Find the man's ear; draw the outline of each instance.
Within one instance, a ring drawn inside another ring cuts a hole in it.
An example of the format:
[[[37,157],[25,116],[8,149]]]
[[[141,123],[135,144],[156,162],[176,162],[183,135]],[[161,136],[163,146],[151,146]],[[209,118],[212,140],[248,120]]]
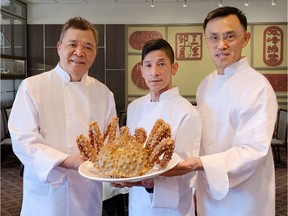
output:
[[[57,51],[59,54],[60,45],[61,47],[61,42],[59,40],[57,43]]]
[[[176,74],[178,70],[179,65],[178,62],[174,62],[172,65],[172,74],[173,76],[176,75]]]
[[[246,47],[246,46],[248,43],[251,37],[251,33],[250,32],[246,32],[243,40],[244,40],[242,48]]]

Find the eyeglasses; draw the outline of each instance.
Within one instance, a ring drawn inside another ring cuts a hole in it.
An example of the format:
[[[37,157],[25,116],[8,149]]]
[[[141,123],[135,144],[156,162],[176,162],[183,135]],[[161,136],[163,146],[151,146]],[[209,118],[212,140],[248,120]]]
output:
[[[232,33],[228,33],[221,35],[214,34],[207,36],[205,34],[205,37],[208,41],[212,43],[216,43],[220,41],[221,39],[226,42],[232,42],[236,38],[241,35],[245,33],[246,32],[243,32],[239,34]]]

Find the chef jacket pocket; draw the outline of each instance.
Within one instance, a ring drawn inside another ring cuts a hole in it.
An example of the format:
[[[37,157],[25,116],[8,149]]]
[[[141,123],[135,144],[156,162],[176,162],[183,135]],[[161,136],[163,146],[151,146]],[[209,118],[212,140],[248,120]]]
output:
[[[47,196],[49,195],[50,185],[46,183],[40,182],[35,176],[31,176],[31,177],[25,179],[24,182],[24,190],[25,190],[29,193],[37,194],[38,195]]]
[[[47,182],[54,188],[56,188],[60,187],[63,183],[67,181],[67,172],[69,172],[64,170],[66,169],[56,167],[52,170],[51,171],[48,176]]]

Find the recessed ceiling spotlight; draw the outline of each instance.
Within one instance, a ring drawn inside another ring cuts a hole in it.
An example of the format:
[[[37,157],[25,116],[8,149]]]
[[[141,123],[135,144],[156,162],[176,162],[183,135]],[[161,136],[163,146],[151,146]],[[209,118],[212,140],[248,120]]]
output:
[[[244,5],[247,7],[248,5],[249,7],[249,2],[250,1],[246,0]]]
[[[222,0],[219,0],[219,2],[218,6],[221,7],[223,6],[223,4]]]
[[[183,7],[186,8],[188,6],[187,1],[188,0],[185,0],[183,4]]]

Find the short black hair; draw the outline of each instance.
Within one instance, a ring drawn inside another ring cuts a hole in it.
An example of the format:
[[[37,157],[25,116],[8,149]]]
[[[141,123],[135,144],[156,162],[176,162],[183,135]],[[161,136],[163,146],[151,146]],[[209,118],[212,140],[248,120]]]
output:
[[[172,65],[173,62],[174,64],[174,52],[170,44],[165,40],[160,38],[161,39],[153,39],[146,42],[142,49],[142,61],[143,61],[147,54],[151,52],[151,51],[160,50],[165,52],[169,59]]]
[[[64,36],[68,29],[72,28],[86,31],[91,30],[93,34],[95,39],[96,45],[98,44],[98,33],[95,26],[87,20],[81,17],[73,17],[75,18],[70,18],[63,26],[60,37],[60,41],[61,43],[64,37]]]
[[[209,12],[204,21],[203,27],[204,31],[205,32],[208,22],[216,18],[221,17],[225,17],[229,15],[236,15],[238,18],[242,26],[243,26],[246,32],[247,28],[247,19],[245,15],[242,11],[237,8],[228,6],[224,6],[226,7],[221,7],[214,10],[210,12]]]

